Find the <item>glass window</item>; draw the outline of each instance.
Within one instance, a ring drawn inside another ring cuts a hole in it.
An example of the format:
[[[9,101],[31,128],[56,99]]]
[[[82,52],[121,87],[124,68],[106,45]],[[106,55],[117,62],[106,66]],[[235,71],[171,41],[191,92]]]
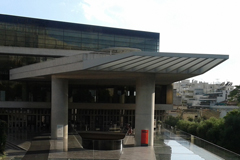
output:
[[[145,44],[154,45],[155,45],[159,42],[157,40],[153,39],[146,39],[145,42]]]
[[[131,44],[130,46],[133,48],[140,48],[138,49],[143,48],[144,48],[144,44]]]
[[[64,41],[80,42],[79,43],[81,42],[81,38],[79,37],[64,37]]]
[[[5,30],[0,28],[0,35],[5,35]]]
[[[129,43],[121,42],[115,42],[115,46],[118,47],[128,47],[129,45]]]
[[[99,34],[99,40],[102,41],[100,40],[114,41],[114,36],[113,35],[105,34]]]
[[[139,37],[131,37],[131,43],[143,43],[144,45],[144,39]]]
[[[28,25],[26,26],[25,27],[25,32],[28,33],[37,33],[37,31],[38,31],[36,27]]]
[[[49,38],[51,38],[61,41],[63,40],[63,36],[53,35],[49,35]]]
[[[15,46],[16,46],[20,47],[25,46],[25,41],[17,41],[16,43],[15,41]]]
[[[56,35],[63,36],[63,30],[62,29],[48,28],[46,30],[48,35]]]
[[[110,45],[106,44],[107,45],[100,44],[102,45],[99,44],[98,48],[100,49],[111,48],[109,47],[114,47],[114,45]]]
[[[64,38],[67,37],[81,37],[81,32],[76,32],[64,31]]]
[[[110,45],[114,45],[114,41],[100,40],[99,43],[100,44]]]
[[[126,36],[115,36],[115,41],[122,42],[130,42],[130,38]]]
[[[82,38],[82,42],[85,43],[93,43],[97,44],[98,42],[98,40],[96,39]]]
[[[0,44],[1,46],[5,46],[5,40],[1,40],[0,38]]]
[[[25,26],[23,25],[18,24],[17,26],[16,24],[16,31],[21,32],[25,32]]]
[[[3,36],[0,32],[0,40],[5,40],[5,35],[3,33]]]
[[[94,39],[98,39],[98,33],[92,33],[86,32],[82,32],[82,38]]]
[[[11,30],[6,30],[5,34],[8,36],[15,36],[15,32]]]
[[[5,29],[6,23],[0,22],[0,29]]]
[[[45,35],[46,33],[46,29],[41,27],[38,27],[38,34],[41,35]]]

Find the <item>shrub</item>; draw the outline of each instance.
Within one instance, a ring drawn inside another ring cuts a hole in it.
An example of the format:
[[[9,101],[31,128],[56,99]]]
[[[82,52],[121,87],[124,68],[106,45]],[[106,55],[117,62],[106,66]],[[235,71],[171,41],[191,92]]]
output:
[[[224,120],[223,119],[219,119],[212,117],[210,119],[203,121],[200,122],[198,128],[197,127],[197,132],[198,136],[209,141],[214,142],[218,141],[220,138],[220,133],[222,129],[224,124]]]
[[[180,119],[182,118],[178,117],[169,116],[165,121],[165,123],[171,126],[175,127]]]
[[[179,120],[177,124],[177,128],[183,131],[188,132],[187,129],[188,131],[188,127],[190,122],[188,121],[183,120]]]
[[[0,120],[0,154],[4,154],[2,153],[4,152],[7,138],[7,123],[4,121]]]
[[[221,144],[222,146],[238,153],[240,153],[239,151],[240,145],[240,136],[239,138],[240,132],[240,111],[235,110],[228,113],[227,116],[224,117],[225,120],[224,129],[222,132],[221,137]]]
[[[197,122],[192,122],[190,123],[189,124],[187,129],[188,133],[189,133],[196,136],[197,134],[197,129],[199,125],[199,123]]]
[[[192,122],[193,120],[193,118],[192,117],[188,117],[188,121]]]

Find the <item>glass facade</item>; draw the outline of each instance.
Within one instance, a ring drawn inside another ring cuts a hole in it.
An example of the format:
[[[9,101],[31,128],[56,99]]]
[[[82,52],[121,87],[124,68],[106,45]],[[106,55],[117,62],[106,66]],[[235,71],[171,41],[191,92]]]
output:
[[[159,49],[159,34],[157,33],[120,29],[87,25],[53,21],[4,15],[0,15],[0,46],[30,47],[31,48],[40,48],[76,50],[98,50],[110,47],[126,47],[137,48],[146,51],[150,51],[157,52]],[[31,101],[40,102],[42,101],[46,102],[50,101],[50,97],[51,91],[50,82],[39,82],[9,81],[9,71],[10,69],[44,61],[51,60],[58,57],[37,56],[0,54],[0,101]],[[125,103],[135,103],[134,89],[130,87],[130,90],[126,91],[126,87],[114,88],[107,86],[86,88],[86,87],[78,85],[70,84],[69,88],[72,102],[88,102],[111,103],[120,103],[121,99],[124,99]]]
[[[61,22],[20,17],[3,15],[0,14],[0,46],[8,46],[25,47],[40,48],[81,50],[88,50],[95,51],[111,47],[124,47],[137,48],[143,51],[151,51],[155,52],[159,51],[159,33],[146,32],[113,28],[95,26]]]
[[[75,50],[80,50],[97,51],[111,47],[124,47],[137,48],[143,51],[155,52],[159,52],[159,33],[147,32],[113,28],[87,25],[28,18],[5,15],[0,14],[0,46],[39,48]],[[51,60],[58,57],[46,56],[6,54],[0,54],[0,101],[46,102],[51,102],[51,81],[24,81],[26,80],[12,81],[9,80],[9,70],[15,68],[35,63]],[[112,86],[114,85],[102,86],[84,85],[69,82],[69,102],[74,103],[135,103],[135,86]],[[123,127],[123,123],[129,123],[134,124],[135,116],[134,110],[112,110],[70,109],[69,114],[70,120],[74,122],[79,129],[84,129],[87,124],[92,131],[99,127],[102,130],[106,130],[106,126],[112,121]],[[41,109],[4,108],[0,102],[0,119],[6,120],[9,124],[10,129],[25,129],[30,130],[42,128],[44,126],[50,126],[50,109],[43,108]],[[161,93],[157,94],[156,99],[156,103],[166,103],[166,101],[157,97],[165,97],[166,93],[166,87],[157,87]],[[83,117],[82,119],[78,117]]]

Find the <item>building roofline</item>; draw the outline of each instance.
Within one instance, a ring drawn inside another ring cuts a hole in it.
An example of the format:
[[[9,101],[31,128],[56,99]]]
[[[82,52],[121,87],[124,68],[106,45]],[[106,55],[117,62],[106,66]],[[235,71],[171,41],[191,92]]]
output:
[[[71,28],[73,30],[77,30],[95,32],[99,32],[109,34],[123,35],[130,36],[134,36],[138,37],[139,36],[152,39],[152,38],[157,39],[155,38],[159,39],[160,37],[160,33],[145,31],[132,30],[128,29],[116,28],[109,27],[99,26],[84,24],[70,22],[66,22],[55,20],[51,20],[36,18],[27,17],[19,16],[12,15],[0,14],[0,21],[10,23],[15,23],[24,24],[29,23],[27,24],[35,25],[43,27],[51,27],[56,28],[67,29]]]

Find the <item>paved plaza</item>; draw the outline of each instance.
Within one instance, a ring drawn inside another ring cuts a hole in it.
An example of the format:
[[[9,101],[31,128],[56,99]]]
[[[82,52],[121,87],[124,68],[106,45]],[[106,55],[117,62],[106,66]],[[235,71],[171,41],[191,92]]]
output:
[[[224,159],[204,149],[193,144],[192,143],[177,136],[173,133],[168,130],[162,129],[160,132],[155,130],[154,137],[154,146],[134,146],[135,141],[134,136],[126,136],[123,141],[123,145],[122,149],[118,150],[87,150],[82,147],[81,142],[81,137],[77,134],[69,134],[68,143],[68,152],[64,152],[64,142],[61,140],[51,140],[49,135],[47,134],[39,136],[36,136],[32,134],[10,134],[8,139],[11,144],[16,144],[15,147],[8,145],[6,151],[7,155],[3,160],[48,160],[86,160],[90,159],[109,160],[158,160],[162,159],[167,160],[184,160],[188,159],[201,160],[222,160]]]

